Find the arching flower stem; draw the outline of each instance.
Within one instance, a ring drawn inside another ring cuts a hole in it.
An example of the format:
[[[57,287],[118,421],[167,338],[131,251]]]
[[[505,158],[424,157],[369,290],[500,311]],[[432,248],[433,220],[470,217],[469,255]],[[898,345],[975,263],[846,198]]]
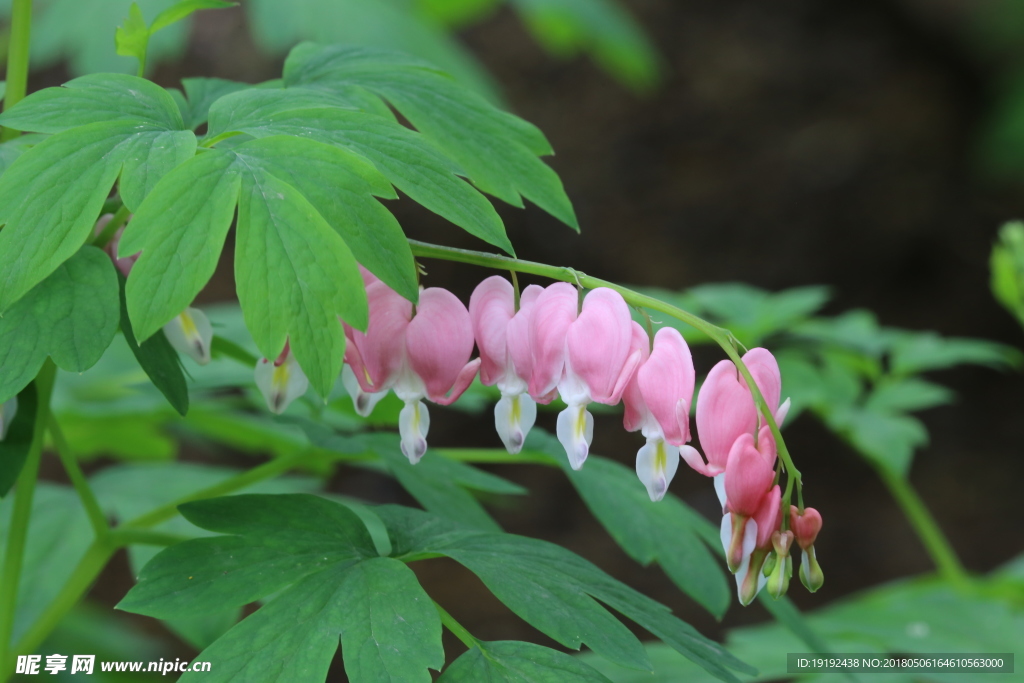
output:
[[[786,446],[772,412],[743,361],[738,350],[739,343],[729,330],[717,326],[689,312],[655,298],[608,281],[586,275],[572,268],[555,266],[477,251],[436,245],[415,240],[408,240],[414,256],[421,258],[433,258],[490,268],[530,274],[575,284],[586,289],[603,287],[618,291],[629,305],[663,313],[683,322],[706,335],[721,347],[729,358],[736,364],[776,442],[778,458],[782,461],[788,479],[783,499],[783,513],[788,515],[788,507],[794,487],[798,490],[798,500],[802,492],[801,474],[794,464]]]

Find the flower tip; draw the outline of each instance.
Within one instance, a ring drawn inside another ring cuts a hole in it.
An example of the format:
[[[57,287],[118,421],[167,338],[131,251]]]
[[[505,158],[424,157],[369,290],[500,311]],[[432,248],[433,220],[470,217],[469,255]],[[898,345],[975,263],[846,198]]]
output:
[[[174,319],[166,324],[163,329],[166,337],[173,348],[180,353],[188,356],[201,366],[209,363],[211,359],[211,351],[213,336],[212,326],[207,316],[200,310],[192,307],[188,307]]]
[[[421,460],[427,449],[427,441],[419,436],[410,440],[403,440],[401,444],[402,453],[407,457],[411,464],[415,465]]]

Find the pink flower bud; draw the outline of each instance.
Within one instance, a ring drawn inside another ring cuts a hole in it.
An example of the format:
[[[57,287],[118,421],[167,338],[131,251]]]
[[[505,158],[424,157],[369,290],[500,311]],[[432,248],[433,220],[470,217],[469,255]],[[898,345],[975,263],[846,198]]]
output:
[[[816,509],[808,507],[801,512],[793,505],[790,509],[790,526],[794,533],[797,541],[802,550],[806,550],[813,545],[822,526],[822,519],[820,514]]]

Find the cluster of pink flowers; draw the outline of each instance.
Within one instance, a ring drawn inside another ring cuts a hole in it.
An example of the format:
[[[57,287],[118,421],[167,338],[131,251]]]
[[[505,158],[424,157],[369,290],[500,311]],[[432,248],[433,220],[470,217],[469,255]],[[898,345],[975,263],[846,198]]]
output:
[[[448,406],[459,398],[479,373],[483,385],[497,386],[502,396],[494,411],[497,434],[510,453],[519,453],[535,421],[538,403],[547,405],[558,395],[567,407],[558,414],[556,433],[573,469],[580,469],[589,455],[595,421],[586,407],[592,402],[608,405],[624,404],[624,428],[640,432],[647,442],[637,453],[636,470],[652,501],[662,500],[682,458],[696,472],[712,478],[723,509],[721,536],[729,568],[736,576],[740,602],[748,605],[765,585],[775,598],[786,592],[792,572],[791,546],[795,540],[801,549],[800,579],[813,592],[824,582],[813,547],[822,516],[812,508],[783,510],[775,441],[766,416],[759,410],[748,385],[732,360],[722,360],[709,373],[696,402],[696,428],[704,455],[691,445],[690,416],[696,377],[690,350],[678,330],[663,327],[652,338],[633,318],[622,295],[609,288],[592,289],[581,301],[577,288],[565,282],[525,288],[519,297],[511,283],[500,276],[488,277],[475,288],[468,308],[445,288],[423,288],[416,307],[363,268],[370,317],[365,333],[345,325],[347,342],[342,380],[359,414],[367,417],[380,399],[392,390],[404,402],[399,421],[401,451],[414,465],[425,455],[430,421],[425,400]],[[308,381],[287,346],[276,360],[260,359],[254,377],[272,412],[279,413],[308,389]],[[783,424],[790,401],[781,402],[781,377],[777,361],[767,349],[753,348],[742,358],[777,425]],[[204,314],[190,307],[164,328],[173,346],[204,364],[208,360],[212,330]],[[127,276],[135,257],[114,260]],[[470,359],[475,345],[480,357]]]
[[[514,286],[500,275],[487,278],[473,292],[468,309],[448,291],[436,288],[423,289],[415,314],[410,303],[365,271],[371,319],[365,333],[345,327],[349,339],[344,380],[360,413],[367,415],[382,395],[392,388],[405,403],[399,424],[402,451],[414,464],[425,454],[429,417],[423,399],[449,405],[465,391],[478,370],[483,385],[497,386],[502,396],[494,410],[497,433],[510,454],[519,452],[536,419],[537,403],[548,404],[558,395],[567,407],[558,414],[556,433],[574,470],[583,467],[592,443],[594,419],[586,407],[592,402],[614,405],[624,401],[624,428],[641,433],[647,441],[637,454],[636,469],[653,502],[663,498],[681,459],[699,473],[712,477],[723,507],[722,538],[730,569],[736,574],[741,601],[747,605],[766,584],[774,596],[785,593],[793,569],[789,551],[794,538],[803,550],[801,577],[811,590],[822,584],[812,545],[822,519],[816,510],[791,508],[791,519],[784,526],[780,488],[776,481],[776,445],[764,415],[760,414],[749,388],[732,361],[722,361],[711,370],[697,400],[696,422],[704,457],[691,445],[690,414],[696,376],[688,345],[676,329],[662,327],[651,341],[643,327],[634,321],[622,296],[609,288],[591,289],[581,302],[578,289],[566,283],[526,287],[517,301]],[[781,404],[781,377],[776,359],[764,348],[754,348],[742,358],[778,424],[784,420],[790,401]],[[475,343],[480,358],[470,360]]]
[[[792,571],[790,548],[795,537],[804,552],[800,578],[811,591],[820,587],[823,577],[814,557],[813,543],[821,524],[821,517],[812,507],[801,511],[792,506],[788,528],[784,530],[780,487],[776,482],[776,444],[765,415],[759,412],[749,387],[732,361],[723,360],[711,370],[698,397],[696,413],[697,429],[707,462],[692,448],[681,448],[680,455],[694,470],[713,478],[723,509],[721,536],[729,568],[736,576],[740,601],[748,605],[766,584],[773,596],[778,597],[786,592]],[[755,348],[745,354],[743,360],[777,424],[782,425],[789,408],[789,399],[781,404],[781,375],[775,358],[764,348]]]

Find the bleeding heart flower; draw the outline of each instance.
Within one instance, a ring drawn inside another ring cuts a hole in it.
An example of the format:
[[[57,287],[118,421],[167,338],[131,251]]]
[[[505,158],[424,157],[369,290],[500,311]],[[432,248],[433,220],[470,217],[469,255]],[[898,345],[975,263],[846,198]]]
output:
[[[258,361],[255,370],[255,383],[263,395],[271,412],[281,414],[291,402],[305,394],[309,385],[308,380],[290,351],[290,346],[286,343],[285,348],[277,359],[272,362],[265,358]]]
[[[742,434],[754,435],[765,422],[758,414],[754,400],[749,388],[733,362],[724,360],[715,365],[707,377],[697,397],[696,421],[698,434],[707,462],[703,460],[695,449],[680,451],[683,458],[695,471],[714,478],[716,490],[724,503],[725,472],[728,459],[733,445]],[[777,425],[781,426],[789,409],[789,398],[780,407],[781,377],[777,363],[770,352],[762,348],[755,348],[744,354],[743,360],[768,405],[773,411]]]
[[[765,497],[774,482],[775,444],[768,427],[763,427],[756,445],[751,434],[743,434],[738,437],[729,455],[724,484],[727,514],[731,521],[730,544],[726,547],[728,566],[734,573],[738,572],[744,558],[743,542],[745,526],[761,508]],[[758,535],[755,547],[761,547],[770,537],[770,531]]]
[[[200,365],[206,365],[211,360],[211,349],[213,334],[212,326],[208,318],[201,310],[190,307],[164,326],[163,330],[172,347],[178,352],[189,356]]]
[[[529,343],[529,319],[533,306],[543,289],[535,285],[530,286],[521,294],[519,311],[515,311],[515,293],[511,283],[499,276],[492,276],[479,284],[470,299],[469,311],[481,360],[480,371],[481,382],[486,386],[497,385],[502,397],[495,407],[495,424],[498,434],[509,453],[519,453],[536,417],[536,404],[527,393],[530,374],[532,370],[532,355]]]
[[[645,485],[652,501],[662,500],[678,467],[678,454],[684,449],[694,450],[685,444],[689,439],[689,413],[695,382],[695,373],[689,348],[679,332],[672,328],[663,328],[657,332],[649,357],[647,349],[648,339],[642,328],[633,322],[633,348],[641,350],[641,363],[623,394],[623,401],[625,405],[624,425],[628,431],[641,430],[648,443],[637,453],[637,474]]]
[[[642,351],[632,348],[633,329],[628,307],[619,293],[607,288],[597,288],[588,293],[577,317],[576,312],[576,290],[565,283],[556,283],[539,295],[531,317],[531,342],[534,364],[530,385],[531,396],[543,396],[555,385],[567,408],[558,415],[556,434],[567,452],[571,467],[577,470],[581,468],[588,454],[593,435],[593,417],[585,408],[591,401],[611,405],[617,404],[642,357]]]
[[[439,287],[421,290],[415,316],[411,304],[378,280],[367,287],[370,315],[366,333],[346,327],[349,343],[346,350],[346,361],[351,367],[360,389],[368,393],[379,393],[392,389],[405,404],[399,419],[402,451],[414,465],[426,452],[429,417],[423,397],[445,406],[457,400],[472,381],[480,364],[480,359],[470,360],[474,342],[471,319],[465,307],[453,294]]]

